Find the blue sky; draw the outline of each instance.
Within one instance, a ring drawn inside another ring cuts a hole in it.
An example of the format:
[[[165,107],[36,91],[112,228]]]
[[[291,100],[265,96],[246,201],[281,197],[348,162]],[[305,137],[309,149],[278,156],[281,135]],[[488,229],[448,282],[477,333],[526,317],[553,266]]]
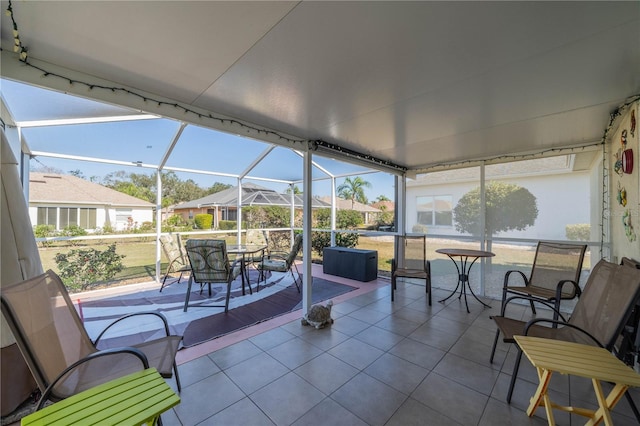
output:
[[[67,172],[79,169],[86,178],[96,176],[99,180],[109,173],[120,170],[137,173],[154,173],[152,169],[135,167],[134,163],[140,161],[146,164],[159,164],[170,144],[180,124],[173,120],[160,118],[149,120],[23,128],[23,134],[30,150],[86,157],[101,158],[131,164],[131,166],[80,161],[39,156],[32,163],[32,168],[46,166]],[[182,134],[168,161],[166,166],[236,175],[242,173],[269,145],[262,142],[189,124]],[[16,121],[44,120],[99,116],[129,115],[136,113],[119,107],[100,103],[5,80],[0,80],[2,95]],[[366,168],[314,155],[313,159],[337,177],[352,173],[371,183],[371,188],[364,188],[369,202],[381,195],[394,199],[394,177],[386,173],[366,173]],[[288,181],[302,179],[302,159],[289,148],[276,147],[248,175]],[[235,185],[237,179],[224,176],[177,172],[180,179],[192,179],[204,188],[219,182]],[[331,195],[330,180],[314,181],[312,189],[314,195],[322,196]],[[285,191],[287,184],[254,180],[253,182],[279,191]],[[314,178],[327,176],[314,168]],[[344,177],[339,177],[336,181],[338,186],[344,181]]]

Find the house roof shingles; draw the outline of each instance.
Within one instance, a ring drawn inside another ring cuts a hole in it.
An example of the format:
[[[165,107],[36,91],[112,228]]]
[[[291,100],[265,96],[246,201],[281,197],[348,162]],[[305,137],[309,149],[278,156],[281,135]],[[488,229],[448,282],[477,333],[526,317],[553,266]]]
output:
[[[89,204],[110,205],[128,207],[154,207],[154,204],[86,180],[75,176],[50,173],[42,173],[30,172],[29,195],[29,202],[43,204],[47,203],[54,204]]]

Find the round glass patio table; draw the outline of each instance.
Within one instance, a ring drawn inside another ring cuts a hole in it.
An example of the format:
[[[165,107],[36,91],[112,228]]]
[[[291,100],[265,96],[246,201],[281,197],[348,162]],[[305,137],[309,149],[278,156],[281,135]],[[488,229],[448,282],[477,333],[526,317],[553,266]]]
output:
[[[466,287],[468,287],[469,291],[473,297],[485,307],[491,307],[482,301],[476,296],[471,287],[469,281],[469,276],[471,268],[476,261],[480,258],[494,257],[494,253],[487,251],[467,249],[441,248],[436,250],[437,253],[447,255],[453,261],[458,273],[458,281],[456,287],[450,295],[438,302],[443,303],[454,295],[460,288],[458,297],[460,300],[464,294],[465,303],[467,312],[470,312],[468,305],[467,298]]]

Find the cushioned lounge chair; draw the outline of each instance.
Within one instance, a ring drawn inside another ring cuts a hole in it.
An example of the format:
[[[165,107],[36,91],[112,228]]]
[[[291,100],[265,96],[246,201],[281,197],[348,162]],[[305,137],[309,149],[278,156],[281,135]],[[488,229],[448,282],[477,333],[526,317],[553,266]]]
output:
[[[185,250],[182,244],[180,234],[176,234],[174,238],[172,235],[164,235],[160,236],[160,242],[164,253],[169,263],[166,274],[165,273],[160,290],[161,293],[166,285],[167,278],[173,273],[180,273],[177,283],[179,283],[184,273],[191,270],[188,258]]]
[[[194,282],[200,284],[200,293],[205,284],[208,285],[208,293],[211,297],[211,284],[221,283],[225,285],[226,289],[226,296],[224,305],[198,304],[197,307],[224,307],[226,312],[228,312],[232,282],[241,274],[241,256],[237,257],[234,262],[230,264],[225,240],[201,239],[189,239],[186,244],[187,253],[191,268],[191,273],[188,284],[184,307],[184,312],[188,310],[192,286]]]
[[[303,234],[298,234],[295,238],[291,250],[284,256],[278,253],[271,253],[269,257],[264,259],[260,267],[261,273],[262,271],[261,277],[265,277],[265,271],[286,272],[291,272],[292,277],[294,278],[294,282],[299,292],[301,290],[297,281],[301,281],[301,277],[295,262],[297,256],[302,247],[303,239]],[[294,273],[294,269],[297,276],[297,278]]]

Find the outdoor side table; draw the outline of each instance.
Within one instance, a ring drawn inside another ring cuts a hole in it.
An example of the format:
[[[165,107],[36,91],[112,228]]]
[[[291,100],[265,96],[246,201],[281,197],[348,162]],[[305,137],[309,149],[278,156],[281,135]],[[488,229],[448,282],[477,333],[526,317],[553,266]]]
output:
[[[152,425],[156,423],[162,413],[180,403],[180,398],[170,387],[160,375],[155,368],[149,368],[94,387],[48,406],[21,419],[21,426],[52,425],[83,425],[90,424],[113,425]]]
[[[460,289],[459,300],[464,294],[464,298],[467,312],[470,313],[467,300],[466,286],[468,288],[473,297],[485,307],[491,307],[482,301],[476,296],[471,287],[469,281],[469,276],[471,268],[479,258],[492,257],[496,255],[492,252],[486,251],[466,249],[444,248],[435,250],[438,253],[447,255],[453,262],[458,273],[458,282],[456,287],[450,295],[438,302],[443,303],[451,297]],[[458,263],[455,258],[459,258],[459,266]],[[471,262],[468,261],[472,258]]]
[[[527,410],[528,417],[532,416],[537,407],[544,405],[549,425],[555,425],[552,408],[569,411],[588,418],[586,425],[595,425],[604,420],[605,425],[613,425],[610,411],[622,397],[630,386],[640,386],[640,374],[625,364],[604,348],[556,340],[525,336],[513,336],[520,348],[536,368],[540,382]],[[599,407],[596,411],[583,408],[562,406],[551,402],[547,390],[551,377],[554,372],[579,376],[591,379],[597,399]],[[614,387],[606,397],[603,391],[601,381],[614,383]]]

